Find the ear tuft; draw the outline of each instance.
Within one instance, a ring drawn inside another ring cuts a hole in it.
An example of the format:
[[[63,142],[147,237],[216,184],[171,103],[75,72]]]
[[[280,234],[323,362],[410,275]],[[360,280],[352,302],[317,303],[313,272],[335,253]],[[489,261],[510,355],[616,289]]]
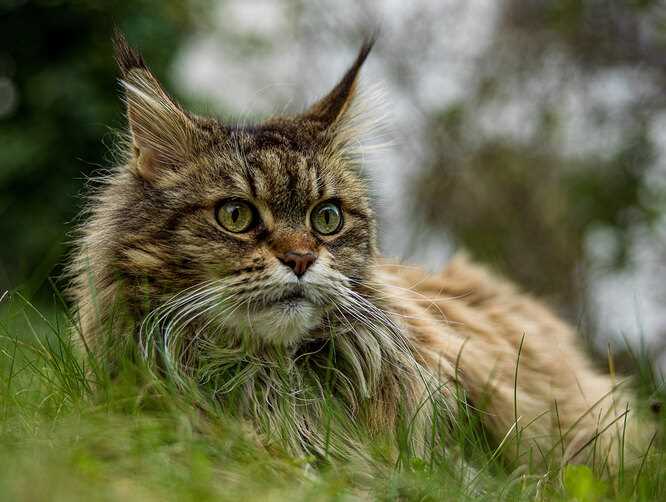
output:
[[[123,34],[116,30],[114,34],[114,42],[117,62],[122,74],[121,84],[124,86],[128,120],[133,144],[133,165],[139,175],[149,181],[154,181],[177,169],[191,157],[196,126],[191,117],[167,94],[148,68],[139,52],[130,47]]]
[[[324,129],[330,128],[342,119],[349,108],[356,94],[357,88],[357,78],[361,68],[368,56],[375,42],[376,35],[374,34],[362,44],[355,60],[335,87],[325,96],[309,108],[303,116],[303,118],[317,123]]]
[[[129,45],[126,38],[122,32],[117,27],[114,29],[113,42],[115,53],[115,59],[124,79],[132,69],[137,69],[147,71],[148,69],[141,54]]]

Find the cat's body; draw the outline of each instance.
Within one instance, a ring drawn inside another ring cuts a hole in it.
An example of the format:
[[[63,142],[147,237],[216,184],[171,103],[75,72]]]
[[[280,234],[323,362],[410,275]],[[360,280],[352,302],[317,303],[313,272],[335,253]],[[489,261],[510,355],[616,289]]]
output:
[[[362,423],[372,432],[389,435],[404,418],[426,432],[433,419],[455,420],[460,399],[471,405],[498,444],[510,432],[521,445],[506,453],[523,462],[529,450],[578,460],[595,446],[597,458],[617,458],[621,444],[640,447],[637,420],[611,378],[594,369],[577,344],[573,331],[541,304],[461,257],[455,260],[440,274],[430,276],[419,269],[383,262],[376,248],[375,224],[364,182],[358,174],[358,123],[355,104],[356,76],[371,46],[364,46],[356,61],[332,92],[300,116],[273,119],[255,127],[231,127],[189,114],[168,97],[137,54],[118,39],[118,56],[126,90],[132,143],[126,164],[110,174],[94,196],[72,268],[73,292],[84,340],[91,351],[111,360],[119,344],[138,344],[145,357],[178,379],[191,379],[222,403],[232,405],[265,432],[277,433],[291,447],[316,453],[324,450],[324,402],[334,401],[343,422]],[[354,444],[351,432],[335,440]]]
[[[381,280],[397,287],[389,293],[406,300],[394,302],[396,310],[401,313],[417,345],[430,354],[435,364],[447,367],[438,358],[444,358],[454,373],[448,376],[464,388],[467,397],[483,416],[482,421],[498,441],[510,430],[520,438],[521,449],[508,448],[506,454],[517,454],[525,462],[530,448],[537,458],[556,448],[565,460],[590,460],[594,449],[599,458],[612,464],[618,460],[622,430],[634,456],[638,453],[648,430],[640,431],[635,413],[625,415],[629,408],[627,388],[622,388],[623,378],[615,380],[595,367],[584,352],[572,328],[558,318],[546,306],[462,256],[454,259],[440,274],[430,275],[417,268],[388,265]]]

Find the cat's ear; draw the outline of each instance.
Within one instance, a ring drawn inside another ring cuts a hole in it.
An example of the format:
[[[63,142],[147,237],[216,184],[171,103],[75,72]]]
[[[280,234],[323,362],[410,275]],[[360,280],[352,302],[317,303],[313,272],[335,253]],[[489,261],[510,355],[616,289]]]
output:
[[[176,168],[187,160],[191,153],[196,127],[190,116],[165,92],[160,84],[147,67],[141,55],[134,49],[130,47],[121,32],[115,31],[114,38],[116,60],[122,75],[121,82],[124,88],[128,119],[136,168],[139,175],[150,182],[156,180],[160,175]]]
[[[375,42],[374,34],[361,47],[355,60],[335,87],[325,96],[315,103],[303,114],[302,118],[313,123],[321,130],[335,133],[345,127],[346,123],[352,120],[354,100],[357,96],[357,84],[359,72]]]

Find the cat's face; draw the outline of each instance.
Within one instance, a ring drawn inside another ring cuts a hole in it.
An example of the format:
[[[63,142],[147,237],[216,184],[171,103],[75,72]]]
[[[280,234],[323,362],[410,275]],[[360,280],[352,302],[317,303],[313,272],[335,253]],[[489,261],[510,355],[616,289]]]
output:
[[[130,238],[122,245],[123,264],[134,275],[149,274],[151,286],[166,295],[179,294],[204,321],[227,330],[281,344],[290,344],[319,329],[324,318],[341,304],[347,288],[355,289],[364,279],[375,255],[375,225],[365,186],[349,148],[353,139],[344,115],[349,113],[356,75],[369,49],[365,47],[340,85],[302,116],[271,120],[255,127],[229,127],[213,119],[198,118],[182,111],[160,88],[136,54],[121,46],[119,56],[127,89],[128,111],[134,148],[127,179],[132,184],[130,206],[123,209]]]

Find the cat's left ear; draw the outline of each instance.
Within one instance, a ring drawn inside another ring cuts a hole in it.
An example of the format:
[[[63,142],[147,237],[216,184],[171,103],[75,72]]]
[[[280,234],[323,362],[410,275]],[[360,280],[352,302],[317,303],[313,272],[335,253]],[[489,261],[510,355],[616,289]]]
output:
[[[302,118],[310,122],[323,131],[330,132],[334,135],[344,129],[353,119],[353,107],[354,101],[357,96],[357,84],[359,72],[375,42],[374,34],[361,47],[355,60],[338,83],[329,93],[314,104],[303,114]]]
[[[193,120],[164,90],[158,81],[149,70],[142,57],[137,51],[130,47],[122,34],[116,30],[114,37],[116,59],[122,75],[122,84],[125,89],[128,121],[132,139],[134,161],[131,165],[136,169],[138,175],[151,182],[166,178],[190,158],[194,146],[197,128]]]

